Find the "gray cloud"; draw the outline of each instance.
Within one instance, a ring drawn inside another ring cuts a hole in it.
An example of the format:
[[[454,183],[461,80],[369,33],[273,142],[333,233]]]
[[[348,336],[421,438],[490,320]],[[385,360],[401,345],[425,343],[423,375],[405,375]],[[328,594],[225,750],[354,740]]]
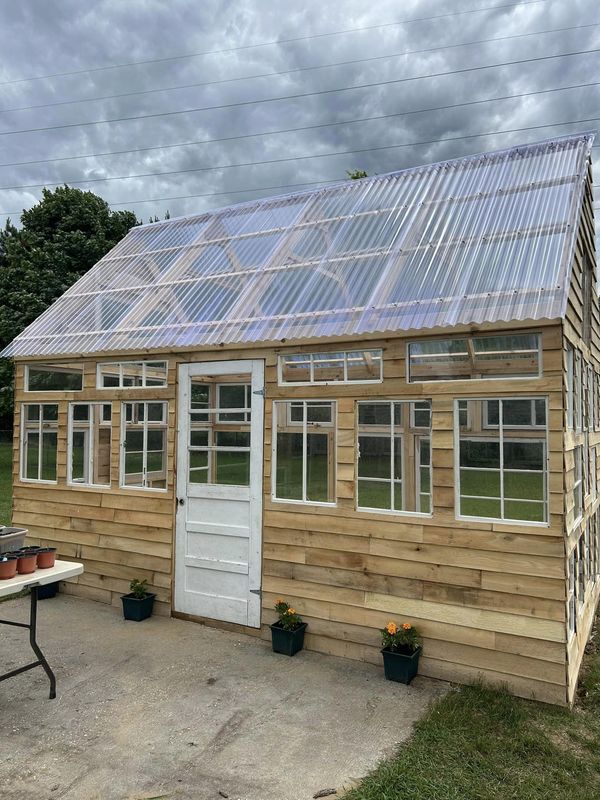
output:
[[[276,164],[80,185],[102,195],[109,203],[125,203],[140,216],[194,213],[275,192],[238,193],[239,189],[341,179],[349,169],[360,168],[374,174],[596,127],[598,123],[566,125],[512,133],[498,131],[600,116],[600,86],[353,124],[352,119],[536,91],[598,80],[598,53],[276,102],[155,118],[0,137],[0,163],[119,150],[342,121],[348,124],[299,132],[115,156],[0,168],[0,186],[64,182],[144,172],[163,172],[242,162],[301,157],[340,150],[366,149],[497,131],[490,136]],[[352,0],[339,4],[308,1],[294,7],[274,2],[160,0],[105,0],[84,6],[79,0],[24,0],[5,13],[0,31],[0,82],[49,73],[240,46],[410,18],[431,16],[473,7],[467,3],[411,2],[399,5],[389,0],[371,4]],[[207,56],[0,86],[0,109],[78,99],[231,78],[448,45],[593,22],[584,0],[548,0],[535,4]],[[600,46],[600,26],[577,30],[456,48],[243,81],[49,108],[0,113],[0,131],[148,114],[392,80]],[[0,191],[0,212],[31,206],[41,195],[41,189]],[[133,204],[134,200],[220,192],[220,196]]]

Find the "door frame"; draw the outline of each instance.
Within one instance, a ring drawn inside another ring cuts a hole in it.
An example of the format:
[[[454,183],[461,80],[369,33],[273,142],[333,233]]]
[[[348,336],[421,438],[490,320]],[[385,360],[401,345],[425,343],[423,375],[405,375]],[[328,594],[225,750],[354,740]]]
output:
[[[264,470],[264,420],[265,364],[263,359],[243,360],[224,360],[185,362],[178,364],[177,381],[177,417],[175,465],[176,509],[173,548],[173,580],[172,605],[174,612],[188,614],[181,607],[185,592],[183,587],[185,564],[179,555],[181,536],[185,534],[188,477],[187,472],[189,390],[189,379],[195,375],[219,376],[246,373],[251,375],[251,415],[249,500],[250,508],[250,532],[248,550],[248,577],[249,583],[247,627],[261,628],[262,546],[263,533],[262,523]],[[223,495],[227,493],[229,487],[223,486]],[[184,506],[179,503],[180,497],[184,499]]]

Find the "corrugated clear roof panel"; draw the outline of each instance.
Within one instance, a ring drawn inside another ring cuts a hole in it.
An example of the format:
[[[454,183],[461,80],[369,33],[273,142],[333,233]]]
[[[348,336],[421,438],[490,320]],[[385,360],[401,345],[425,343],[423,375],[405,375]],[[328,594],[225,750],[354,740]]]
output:
[[[310,192],[251,202],[200,215],[135,227],[121,242],[7,347],[3,355],[42,356],[268,341],[407,330],[471,323],[562,317],[565,307],[578,218],[593,136],[584,134],[335,185]]]

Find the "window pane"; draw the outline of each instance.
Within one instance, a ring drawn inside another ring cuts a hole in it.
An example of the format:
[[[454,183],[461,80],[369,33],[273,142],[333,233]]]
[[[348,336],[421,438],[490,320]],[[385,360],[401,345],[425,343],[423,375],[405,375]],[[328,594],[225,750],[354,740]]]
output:
[[[122,385],[124,388],[131,387],[139,387],[143,386],[143,362],[121,362],[122,374]]]
[[[412,411],[414,427],[423,428],[429,428],[431,424],[431,412],[430,405],[428,401],[418,402],[412,404]]]
[[[54,404],[43,404],[42,407],[42,415],[43,421],[58,421],[58,405]]]
[[[219,451],[214,453],[216,466],[216,478],[215,483],[222,484],[244,486],[248,486],[250,478],[250,452],[223,452]]]
[[[145,384],[147,387],[160,386],[167,386],[167,362],[163,361],[150,361],[145,363]]]
[[[235,409],[246,409],[247,386],[243,385],[236,385],[232,384],[219,387],[219,408],[222,409],[230,408]],[[219,421],[224,422],[245,422],[247,413],[243,410],[232,413],[219,413]]]
[[[460,440],[460,466],[482,468],[489,467],[500,468],[500,453],[499,442],[491,440],[487,441],[467,439]]]
[[[384,482],[378,481],[367,481],[358,479],[358,506],[365,508],[376,508],[388,510],[391,509],[391,481]]]
[[[545,509],[543,503],[537,503],[521,502],[510,500],[505,500],[505,518],[510,519],[534,522],[543,522],[545,519]]]
[[[37,365],[28,367],[27,373],[28,377],[26,391],[80,391],[83,387],[83,367],[78,367],[55,365]]]
[[[207,483],[209,475],[208,470],[208,453],[205,451],[191,451],[189,455],[189,483]]]
[[[394,510],[400,511],[404,510],[403,499],[403,487],[401,481],[394,481]]]
[[[460,497],[460,513],[464,516],[471,516],[501,519],[501,507],[500,500],[476,499]]]
[[[344,381],[344,353],[330,353],[326,354],[322,353],[313,355],[313,368],[314,382],[323,382],[327,381],[336,382]]]
[[[460,469],[460,490],[462,495],[479,496],[498,498],[501,496],[500,471]]]
[[[503,414],[503,423],[504,427],[508,427],[517,426],[515,427],[525,426],[529,427],[533,424],[532,413],[532,401],[528,399],[522,400],[504,400],[502,404]]]
[[[310,382],[310,366],[311,358],[310,354],[293,354],[280,357],[281,371],[281,375],[283,382],[289,383],[298,382],[302,382],[306,383]]]
[[[40,406],[37,404],[31,404],[26,406],[26,421],[38,421],[40,418]]]
[[[120,385],[119,363],[110,363],[108,364],[100,364],[98,368],[98,388],[118,388]]]
[[[332,423],[332,406],[330,402],[326,402],[324,403],[307,403],[306,410],[308,423],[314,422],[315,423]]]
[[[364,403],[360,402],[358,408],[359,410],[358,417],[360,425],[385,425],[389,426],[391,423],[391,403]]]
[[[277,431],[277,460],[276,483],[276,498],[289,499],[302,500],[303,438],[302,433],[286,433]]]
[[[98,485],[110,485],[111,443],[111,428],[104,427],[99,429],[97,435],[97,446],[94,455],[93,463],[94,471],[93,482]]]
[[[88,457],[87,447],[88,431],[73,431],[72,435],[71,462],[71,472],[72,480],[84,483],[88,483],[87,469]]]
[[[250,432],[228,431],[217,431],[215,435],[216,440],[215,444],[220,447],[250,447]]]
[[[146,407],[147,409],[147,418],[149,422],[165,422],[165,412],[166,408],[164,403],[148,403]]]
[[[373,477],[391,480],[391,455],[390,448],[391,444],[389,436],[371,437],[373,436],[359,436],[359,449],[358,472],[359,477]]]
[[[465,378],[469,376],[470,364],[466,339],[446,339],[409,343],[409,372],[411,381],[443,380]]]
[[[367,381],[380,380],[382,376],[382,350],[373,350],[347,352],[347,375],[349,381]]]
[[[500,409],[499,401],[487,401],[486,405],[487,421],[487,426],[498,426],[499,423],[500,413],[499,407]]]
[[[328,502],[332,500],[329,484],[329,478],[328,459],[329,455],[327,434],[307,433],[307,440],[306,467],[307,475],[306,484],[307,500],[318,502]]]
[[[195,447],[202,447],[208,445],[208,431],[204,430],[190,430],[190,446]]]
[[[55,481],[56,477],[57,451],[57,433],[44,431],[42,435],[42,456],[41,473],[40,477],[42,480]]]
[[[544,500],[544,477],[542,473],[529,473],[504,471],[504,487],[505,497],[511,499]]]
[[[38,480],[39,451],[39,433],[27,432],[26,437],[25,469],[24,476],[29,479]]]
[[[518,470],[543,470],[545,466],[544,459],[545,444],[542,440],[536,441],[505,441],[503,446],[504,454],[504,468]]]
[[[73,410],[72,413],[74,421],[88,421],[90,408],[89,404],[79,404],[73,406]]]
[[[403,476],[402,468],[403,454],[403,441],[402,437],[394,437],[394,451],[393,474],[392,476],[394,480],[402,480]]]
[[[209,408],[210,387],[206,384],[196,383],[193,379],[190,388],[190,406],[191,410],[203,410]],[[208,420],[208,414],[200,416],[201,415],[196,416],[197,421]]]

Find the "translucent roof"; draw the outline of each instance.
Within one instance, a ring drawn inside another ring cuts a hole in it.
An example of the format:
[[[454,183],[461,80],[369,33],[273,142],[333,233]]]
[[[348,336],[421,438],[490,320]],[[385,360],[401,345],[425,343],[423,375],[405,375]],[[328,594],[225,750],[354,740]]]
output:
[[[563,317],[565,310],[574,244],[593,136],[584,134],[436,164],[275,198],[263,199],[197,215],[136,227],[2,352],[6,356],[44,356],[198,346],[413,330],[460,324]]]

